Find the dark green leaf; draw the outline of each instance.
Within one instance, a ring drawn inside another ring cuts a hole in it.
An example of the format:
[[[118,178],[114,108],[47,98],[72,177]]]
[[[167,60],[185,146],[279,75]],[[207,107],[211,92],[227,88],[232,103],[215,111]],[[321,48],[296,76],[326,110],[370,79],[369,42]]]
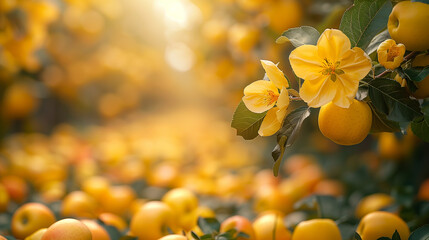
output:
[[[274,160],[274,164],[273,171],[275,176],[277,177],[280,164],[283,158],[285,148],[290,146],[295,140],[304,120],[310,115],[310,108],[306,107],[298,107],[287,115],[285,119],[282,127],[279,131],[277,137],[277,143],[278,143],[272,152],[272,156]]]
[[[200,240],[199,236],[195,233],[196,232],[191,231],[191,236],[196,240]]]
[[[239,232],[237,235],[237,237],[249,239],[251,237],[249,235],[243,232]]]
[[[5,238],[8,240],[15,240],[17,239],[11,236],[6,236]]]
[[[104,222],[99,219],[97,221],[98,225],[99,224],[107,231],[110,237],[110,239],[120,239],[122,235],[122,233],[115,227],[110,225],[106,225]]]
[[[429,4],[429,0],[411,0],[411,2],[420,2],[424,3]]]
[[[420,227],[413,232],[411,234],[408,240],[429,240],[429,224],[423,225],[425,226]]]
[[[367,48],[373,38],[384,29],[386,28],[389,16],[392,10],[392,4],[390,0],[355,0],[354,5],[345,12],[340,24],[340,30],[344,32],[350,39],[352,47],[359,47],[363,49]]]
[[[400,131],[400,128],[398,123],[393,121],[388,120],[386,115],[375,108],[371,102],[370,101],[369,105],[372,111],[372,120],[371,131],[372,133],[385,132],[396,132]]]
[[[344,239],[353,239],[353,237],[355,233],[356,228],[355,224],[343,223],[337,223],[337,225],[340,231],[343,240]]]
[[[415,118],[421,116],[420,106],[418,100],[410,99],[408,94],[405,89],[401,87],[399,83],[394,80],[390,79],[376,79],[368,82],[369,90],[369,96],[373,104],[377,110],[385,114],[389,120],[399,122],[410,122]]]
[[[220,224],[219,221],[215,218],[203,218],[199,217],[198,220],[198,225],[204,234],[211,234],[215,232],[219,232],[220,228]]]
[[[392,236],[392,240],[401,240],[401,238],[398,232],[397,231],[396,229],[394,233]]]
[[[297,210],[306,210],[306,211],[310,210],[316,212],[318,218],[326,218],[337,219],[342,217],[342,208],[343,204],[342,201],[334,197],[325,195],[312,195],[297,202],[293,207]]]
[[[214,240],[213,236],[211,235],[213,234],[206,234],[202,236],[199,238],[202,240]]]
[[[258,136],[258,131],[263,120],[267,112],[261,113],[254,113],[247,109],[243,101],[241,101],[238,106],[233,116],[231,126],[237,130],[237,134],[243,137],[244,139],[249,140],[254,138]]]
[[[387,29],[386,29],[374,37],[371,41],[368,46],[365,50],[365,52],[369,55],[371,54],[377,50],[380,44],[386,40],[391,38],[389,33]]]
[[[320,33],[314,28],[309,26],[301,26],[303,27],[292,28],[282,33],[281,37],[280,37],[275,41],[278,43],[287,42],[285,41],[290,41],[294,47],[298,47],[302,45],[316,45],[319,37],[320,37]]]
[[[361,236],[356,232],[355,232],[354,236],[354,240],[362,240]]]
[[[411,122],[411,128],[414,134],[424,141],[427,142],[429,142],[429,115],[423,115],[425,116],[421,116],[415,119]]]
[[[393,240],[387,237],[381,237],[376,240]]]
[[[420,67],[405,69],[404,71],[406,75],[409,79],[410,80],[415,82],[419,82],[426,78],[429,74],[429,66],[425,66],[427,67]]]

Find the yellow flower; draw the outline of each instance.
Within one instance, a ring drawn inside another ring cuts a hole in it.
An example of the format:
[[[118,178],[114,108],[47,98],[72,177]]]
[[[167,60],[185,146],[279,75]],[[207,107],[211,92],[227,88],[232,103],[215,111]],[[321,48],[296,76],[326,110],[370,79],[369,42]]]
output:
[[[357,92],[360,80],[366,76],[372,67],[371,60],[367,54],[361,49],[357,47],[351,48],[351,43],[347,36],[339,30],[331,29],[327,29],[322,34],[318,40],[317,45],[302,45],[291,52],[289,59],[293,70],[298,77],[305,80],[300,89],[300,97],[311,107],[319,107],[332,101],[335,105],[345,108],[349,107]]]
[[[262,123],[258,132],[259,136],[269,136],[274,134],[279,130],[286,115],[286,111],[289,104],[289,95],[287,89],[289,85],[283,73],[273,62],[265,60],[261,60],[262,65],[268,77],[269,81],[261,80],[256,81],[247,86],[244,90],[243,102],[250,111],[257,113],[261,113],[268,111]]]
[[[392,70],[400,66],[404,58],[405,50],[406,50],[404,45],[402,44],[396,44],[396,42],[392,39],[388,39],[381,43],[377,50],[378,58],[379,63],[388,69],[392,69]]]

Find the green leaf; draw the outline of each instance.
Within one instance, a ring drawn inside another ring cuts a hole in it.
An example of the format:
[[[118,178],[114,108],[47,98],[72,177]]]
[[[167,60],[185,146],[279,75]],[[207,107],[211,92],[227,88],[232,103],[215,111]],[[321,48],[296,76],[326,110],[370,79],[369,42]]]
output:
[[[107,232],[110,237],[110,239],[120,239],[122,237],[122,233],[115,227],[110,225],[105,224],[102,220],[98,219],[97,218],[97,223],[101,225]]]
[[[297,202],[293,207],[297,210],[304,210],[309,211],[307,210],[315,211],[317,215],[317,218],[322,218],[339,219],[342,215],[342,209],[343,203],[338,199],[334,197],[326,195],[312,195]]]
[[[376,240],[393,240],[387,237],[381,237]]]
[[[386,29],[374,37],[371,41],[368,46],[365,50],[365,52],[369,55],[371,54],[377,50],[380,44],[386,40],[391,38],[389,33],[387,29]]]
[[[354,240],[362,240],[361,236],[356,232],[355,232],[354,236]]]
[[[393,121],[389,120],[385,114],[377,110],[371,102],[369,103],[372,113],[372,120],[371,131],[372,133],[385,132],[396,132],[400,131],[400,127],[398,123]]]
[[[356,239],[354,238],[353,238],[355,233],[356,228],[356,224],[336,222],[341,234],[342,239]]]
[[[429,224],[427,224],[420,227],[413,232],[411,234],[408,240],[429,240]]]
[[[273,172],[275,176],[278,176],[279,169],[281,161],[283,158],[284,152],[286,147],[292,145],[295,140],[304,120],[310,115],[310,108],[302,106],[304,107],[299,107],[292,111],[287,115],[285,119],[282,127],[279,131],[277,137],[277,144],[272,152],[272,156],[274,160]]]
[[[258,131],[263,120],[267,112],[261,113],[254,113],[247,109],[247,108],[242,100],[238,106],[233,116],[231,126],[237,130],[237,135],[241,136],[247,140],[253,139],[258,136]]]
[[[198,225],[204,234],[211,234],[215,232],[219,232],[220,228],[220,224],[218,220],[215,218],[205,218],[199,217],[198,220]],[[202,240],[202,237],[201,238]]]
[[[130,236],[123,236],[117,239],[121,240],[138,240],[138,237]]]
[[[191,236],[196,240],[202,240],[200,238],[195,232],[191,231]]]
[[[425,116],[421,116],[415,119],[411,122],[411,128],[414,134],[424,141],[427,142],[429,142],[429,115],[423,115]]]
[[[390,79],[379,79],[371,80],[367,83],[369,87],[369,96],[373,104],[377,110],[385,114],[389,120],[399,122],[409,122],[413,120],[413,119],[422,115],[420,108],[419,101],[409,98],[409,95],[405,89],[401,87],[399,83],[394,80]]]
[[[384,29],[386,28],[389,16],[393,7],[390,0],[355,0],[354,5],[345,12],[340,24],[340,30],[344,32],[350,39],[352,47],[359,47],[363,49],[367,48],[373,38]]]
[[[277,43],[281,43],[285,42],[290,41],[294,47],[298,47],[302,45],[316,45],[319,37],[320,37],[320,33],[314,28],[309,26],[301,26],[303,27],[292,28],[282,33],[282,34],[276,41]]]
[[[398,232],[397,231],[396,229],[394,233],[392,236],[392,240],[401,240],[401,238]]]
[[[419,2],[429,4],[429,0],[411,0],[411,2]]]
[[[419,82],[425,79],[429,74],[429,66],[425,66],[427,67],[420,67],[405,69],[404,72],[405,74],[408,79],[415,82]]]

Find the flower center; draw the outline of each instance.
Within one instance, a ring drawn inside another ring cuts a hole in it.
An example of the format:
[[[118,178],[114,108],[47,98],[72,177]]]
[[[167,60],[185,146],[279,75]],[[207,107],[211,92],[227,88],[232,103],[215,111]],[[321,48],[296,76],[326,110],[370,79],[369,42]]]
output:
[[[324,75],[330,75],[330,79],[334,82],[336,81],[337,75],[345,74],[344,73],[344,71],[338,68],[340,65],[340,61],[336,61],[335,63],[331,62],[330,62],[326,57],[322,63],[323,70],[320,72]]]
[[[268,107],[270,105],[277,101],[278,97],[279,97],[277,93],[276,95],[273,91],[270,90],[267,90],[267,96],[264,100],[266,103]]]
[[[400,51],[398,47],[394,47],[395,46],[391,47],[391,48],[387,50],[387,61],[392,62],[394,61],[395,57],[396,57],[400,54],[399,50]]]

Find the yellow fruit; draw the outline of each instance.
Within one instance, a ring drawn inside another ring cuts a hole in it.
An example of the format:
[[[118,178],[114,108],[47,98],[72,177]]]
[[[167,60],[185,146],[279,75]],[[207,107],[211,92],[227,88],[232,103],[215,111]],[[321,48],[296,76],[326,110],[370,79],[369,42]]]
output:
[[[338,227],[334,221],[330,219],[311,219],[313,220],[303,221],[298,224],[293,232],[292,236],[292,240],[315,240],[313,239],[322,240],[341,240],[341,235],[340,231]]]
[[[5,114],[8,118],[19,118],[26,117],[36,109],[38,104],[38,100],[35,96],[34,91],[31,86],[25,83],[15,83],[6,89],[3,98],[3,110]]]
[[[381,237],[387,237],[391,238],[396,229],[402,239],[408,239],[410,232],[408,227],[406,223],[398,216],[388,212],[377,211],[368,214],[361,220],[357,228],[357,233],[361,236],[362,240],[376,240]]]
[[[255,239],[258,240],[291,240],[291,233],[286,227],[283,222],[283,215],[277,212],[273,212],[269,212],[265,214],[263,214],[254,221],[253,226],[252,224],[255,234]]]
[[[418,89],[414,92],[410,94],[418,99],[422,99],[427,98],[429,97],[429,76],[426,76],[426,78],[419,82],[415,83]],[[412,66],[415,67],[421,67],[428,66],[429,64],[429,55],[418,55],[413,61]]]
[[[357,206],[356,211],[356,215],[359,219],[363,217],[367,214],[376,211],[381,210],[381,209],[390,205],[394,202],[394,199],[389,195],[381,193],[376,193],[362,198]]]
[[[197,218],[196,211],[198,207],[198,199],[193,192],[187,189],[183,188],[175,188],[166,193],[163,197],[162,202],[166,203],[173,211],[175,215],[178,226],[182,228],[186,231],[191,230],[197,223]]]
[[[418,2],[402,1],[395,5],[389,17],[388,24],[388,30],[392,39],[399,43],[404,44],[407,50],[414,51],[423,51],[429,48],[429,29],[427,25],[429,21],[429,4]]]
[[[19,239],[23,239],[32,234],[36,231],[42,228],[47,228],[56,221],[55,217],[53,213],[49,208],[44,205],[40,203],[36,203],[32,202],[23,205],[19,208],[15,212],[12,218],[11,225],[11,229],[14,236]]]
[[[90,229],[84,224],[78,220],[69,218],[67,218],[56,222],[49,227],[43,236],[41,240],[92,240],[92,235]]]
[[[359,101],[354,99],[349,108],[341,108],[332,103],[332,102],[321,107],[318,121],[320,130],[324,136],[336,143],[342,145],[354,145],[363,141],[370,131],[372,120],[372,113],[370,108],[367,103]]]

